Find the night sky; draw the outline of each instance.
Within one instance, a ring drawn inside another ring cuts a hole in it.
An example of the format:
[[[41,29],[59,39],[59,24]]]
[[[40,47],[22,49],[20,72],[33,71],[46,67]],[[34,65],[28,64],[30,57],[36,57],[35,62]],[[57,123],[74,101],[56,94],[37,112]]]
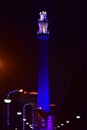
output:
[[[73,114],[80,113],[85,121],[87,118],[87,61],[87,24],[86,3],[82,2],[72,1],[49,1],[42,1],[20,1],[22,2],[14,1],[9,1],[0,3],[0,60],[1,64],[0,73],[0,94],[1,100],[7,92],[7,91],[12,90],[18,88],[22,88],[28,91],[33,91],[33,90],[37,91],[37,79],[38,69],[37,71],[38,63],[38,46],[37,35],[36,35],[38,28],[37,22],[39,15],[38,15],[40,11],[45,10],[48,12],[49,28],[50,33],[49,48],[49,70],[50,92],[50,99],[51,103],[55,103],[57,106],[57,113],[60,118],[66,118],[72,116]],[[3,67],[2,65],[3,62]]]

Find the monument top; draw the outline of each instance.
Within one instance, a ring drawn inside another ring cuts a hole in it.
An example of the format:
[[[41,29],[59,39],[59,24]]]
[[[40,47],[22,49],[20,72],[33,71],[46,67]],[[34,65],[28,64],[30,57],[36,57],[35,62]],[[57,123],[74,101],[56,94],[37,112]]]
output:
[[[47,12],[45,11],[43,11],[39,13],[40,17],[39,21],[47,21],[47,17],[45,16],[47,16]]]
[[[39,13],[40,17],[38,20],[39,31],[37,31],[37,35],[39,34],[43,35],[42,34],[48,35],[49,33],[48,29],[48,25],[47,12],[46,11],[42,11]]]

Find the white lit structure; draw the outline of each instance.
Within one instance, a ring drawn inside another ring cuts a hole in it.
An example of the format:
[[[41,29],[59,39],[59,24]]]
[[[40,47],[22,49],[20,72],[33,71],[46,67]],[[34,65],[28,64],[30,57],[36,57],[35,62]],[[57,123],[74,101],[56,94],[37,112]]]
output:
[[[43,11],[39,13],[40,17],[38,20],[39,32],[38,30],[37,34],[49,34],[48,27],[47,13],[46,11]]]
[[[45,11],[41,11],[39,14],[38,25],[37,37],[38,41],[38,83],[37,81],[38,85],[38,94],[37,105],[38,107],[42,107],[42,111],[46,114],[46,117],[47,119],[43,118],[43,115],[40,120],[42,123],[37,122],[37,127],[35,124],[35,128],[39,130],[53,130],[54,128],[54,117],[55,116],[51,115],[50,110],[50,92],[49,88],[50,90],[49,79],[49,62],[48,57],[49,59],[48,54],[48,43],[50,36],[49,30],[48,27],[49,23],[47,17],[47,12]],[[44,123],[43,124],[43,119],[44,119]]]
[[[49,81],[48,66],[48,44],[49,36],[48,25],[47,12],[45,11],[43,11],[39,13],[40,17],[38,20],[38,24],[39,28],[37,32],[38,46],[38,97],[37,101],[38,99],[37,105],[38,107],[42,107],[42,108],[44,112],[48,112],[50,111],[50,107],[49,94]]]
[[[18,90],[9,91],[7,94],[6,99],[4,99],[5,104],[6,102],[7,108],[7,126],[11,125],[10,124],[9,119],[10,113],[9,106],[12,100],[10,99],[10,95],[15,94],[13,93],[21,92],[19,93],[23,92],[23,89],[18,89],[20,90],[16,89]]]

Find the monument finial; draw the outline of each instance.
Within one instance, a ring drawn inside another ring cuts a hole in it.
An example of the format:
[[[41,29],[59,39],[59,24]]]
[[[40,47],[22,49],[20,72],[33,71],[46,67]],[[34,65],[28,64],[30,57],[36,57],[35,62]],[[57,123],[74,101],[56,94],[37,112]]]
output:
[[[37,34],[49,34],[48,28],[48,24],[47,13],[46,11],[43,11],[39,13],[40,17],[38,20],[39,32],[38,30]]]

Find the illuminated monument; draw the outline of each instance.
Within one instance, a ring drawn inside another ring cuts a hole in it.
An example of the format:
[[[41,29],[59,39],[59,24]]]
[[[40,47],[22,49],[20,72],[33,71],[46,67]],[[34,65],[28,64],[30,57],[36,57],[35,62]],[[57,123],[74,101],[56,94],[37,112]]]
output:
[[[39,13],[40,17],[38,20],[39,31],[38,29],[37,33],[37,37],[39,42],[38,45],[38,98],[37,105],[38,107],[42,107],[43,112],[46,114],[46,119],[42,119],[40,120],[44,123],[42,123],[41,127],[38,128],[38,130],[53,130],[53,116],[52,116],[49,114],[47,113],[50,113],[50,105],[49,96],[50,98],[49,93],[49,81],[48,66],[48,44],[49,36],[48,25],[47,12],[43,11]]]
[[[37,35],[39,42],[39,44],[38,49],[39,47],[38,54],[39,52],[38,57],[38,107],[42,107],[42,108],[44,112],[48,112],[50,111],[49,104],[49,84],[48,69],[48,44],[49,36],[48,25],[48,21],[46,15],[47,17],[47,12],[43,11],[41,12],[40,13],[40,18],[38,20],[39,32],[38,30]]]

